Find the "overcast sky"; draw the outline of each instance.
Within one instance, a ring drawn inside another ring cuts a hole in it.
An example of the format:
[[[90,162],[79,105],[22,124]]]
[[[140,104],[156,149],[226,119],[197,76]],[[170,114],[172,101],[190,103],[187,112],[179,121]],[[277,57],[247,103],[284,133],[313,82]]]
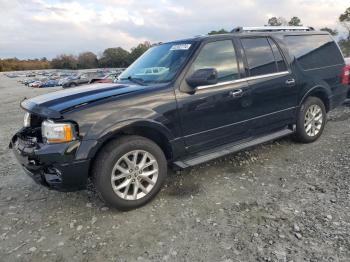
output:
[[[204,34],[212,30],[223,28],[229,30],[238,25],[247,26],[257,26],[266,24],[269,17],[276,16],[282,16],[288,19],[293,16],[299,16],[304,24],[318,28],[325,26],[340,29],[337,18],[350,4],[349,0],[213,0],[78,0],[74,1],[66,0],[0,0],[0,58],[12,57],[27,58],[53,57],[62,53],[68,53],[77,54],[83,51],[92,51],[100,55],[105,48],[120,46],[128,50],[142,41],[160,42]]]

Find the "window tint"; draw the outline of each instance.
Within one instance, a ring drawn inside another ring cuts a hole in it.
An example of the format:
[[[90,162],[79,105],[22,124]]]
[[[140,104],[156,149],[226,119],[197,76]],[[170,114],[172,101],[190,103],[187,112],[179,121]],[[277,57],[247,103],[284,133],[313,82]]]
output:
[[[303,35],[301,36],[286,36],[285,39],[287,45],[292,55],[294,55],[304,69],[312,69],[335,65],[343,63],[343,59],[341,54],[338,48],[332,39],[329,35]]]
[[[268,39],[269,42],[272,49],[275,60],[277,64],[278,71],[280,72],[287,71],[287,67],[285,62],[282,56],[280,51],[274,41],[270,39]]]
[[[242,39],[243,48],[244,48],[250,72],[250,76],[255,76],[273,73],[277,72],[277,68],[273,53],[267,38],[246,38]]]
[[[193,63],[190,70],[190,74],[200,69],[209,68],[215,68],[218,72],[219,83],[220,82],[230,81],[239,78],[236,56],[232,41],[230,40],[224,40],[222,41],[212,42],[205,45],[201,50],[199,54]]]

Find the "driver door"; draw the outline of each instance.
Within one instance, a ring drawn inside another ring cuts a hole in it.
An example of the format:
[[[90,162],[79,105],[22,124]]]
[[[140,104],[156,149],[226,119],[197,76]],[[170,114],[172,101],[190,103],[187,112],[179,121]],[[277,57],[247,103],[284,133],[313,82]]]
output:
[[[250,101],[248,85],[245,80],[240,78],[240,75],[236,53],[232,39],[228,39],[217,41],[204,43],[195,57],[184,78],[179,89],[176,90],[176,95],[182,126],[183,134],[188,152],[191,153],[215,147],[224,144],[241,140],[248,136],[247,128],[245,120]],[[186,93],[179,90],[188,90],[188,85],[185,79],[197,70],[205,68],[215,68],[218,73],[218,83],[214,85],[202,86],[197,87],[193,93]]]

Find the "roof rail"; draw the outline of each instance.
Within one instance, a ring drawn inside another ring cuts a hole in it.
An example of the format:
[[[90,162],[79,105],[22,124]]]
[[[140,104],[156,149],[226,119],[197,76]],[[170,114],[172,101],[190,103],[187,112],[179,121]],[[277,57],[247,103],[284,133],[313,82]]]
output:
[[[269,32],[288,31],[314,31],[314,29],[313,27],[295,26],[263,26],[261,27],[237,27],[232,30],[231,33],[251,32]]]

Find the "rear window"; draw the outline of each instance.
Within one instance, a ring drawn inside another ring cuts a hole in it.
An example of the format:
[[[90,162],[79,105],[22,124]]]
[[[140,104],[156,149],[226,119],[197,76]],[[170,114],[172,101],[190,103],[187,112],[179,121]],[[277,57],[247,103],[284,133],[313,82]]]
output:
[[[329,35],[300,35],[298,36],[285,36],[285,41],[292,55],[294,55],[302,67],[306,70],[314,69],[336,65],[343,64],[343,58],[341,53],[339,49],[333,40]]]
[[[273,53],[270,45],[266,37],[262,37],[260,38],[245,38],[241,39],[242,43],[245,53],[250,72],[250,76],[255,76],[273,73],[277,72],[277,67]]]

